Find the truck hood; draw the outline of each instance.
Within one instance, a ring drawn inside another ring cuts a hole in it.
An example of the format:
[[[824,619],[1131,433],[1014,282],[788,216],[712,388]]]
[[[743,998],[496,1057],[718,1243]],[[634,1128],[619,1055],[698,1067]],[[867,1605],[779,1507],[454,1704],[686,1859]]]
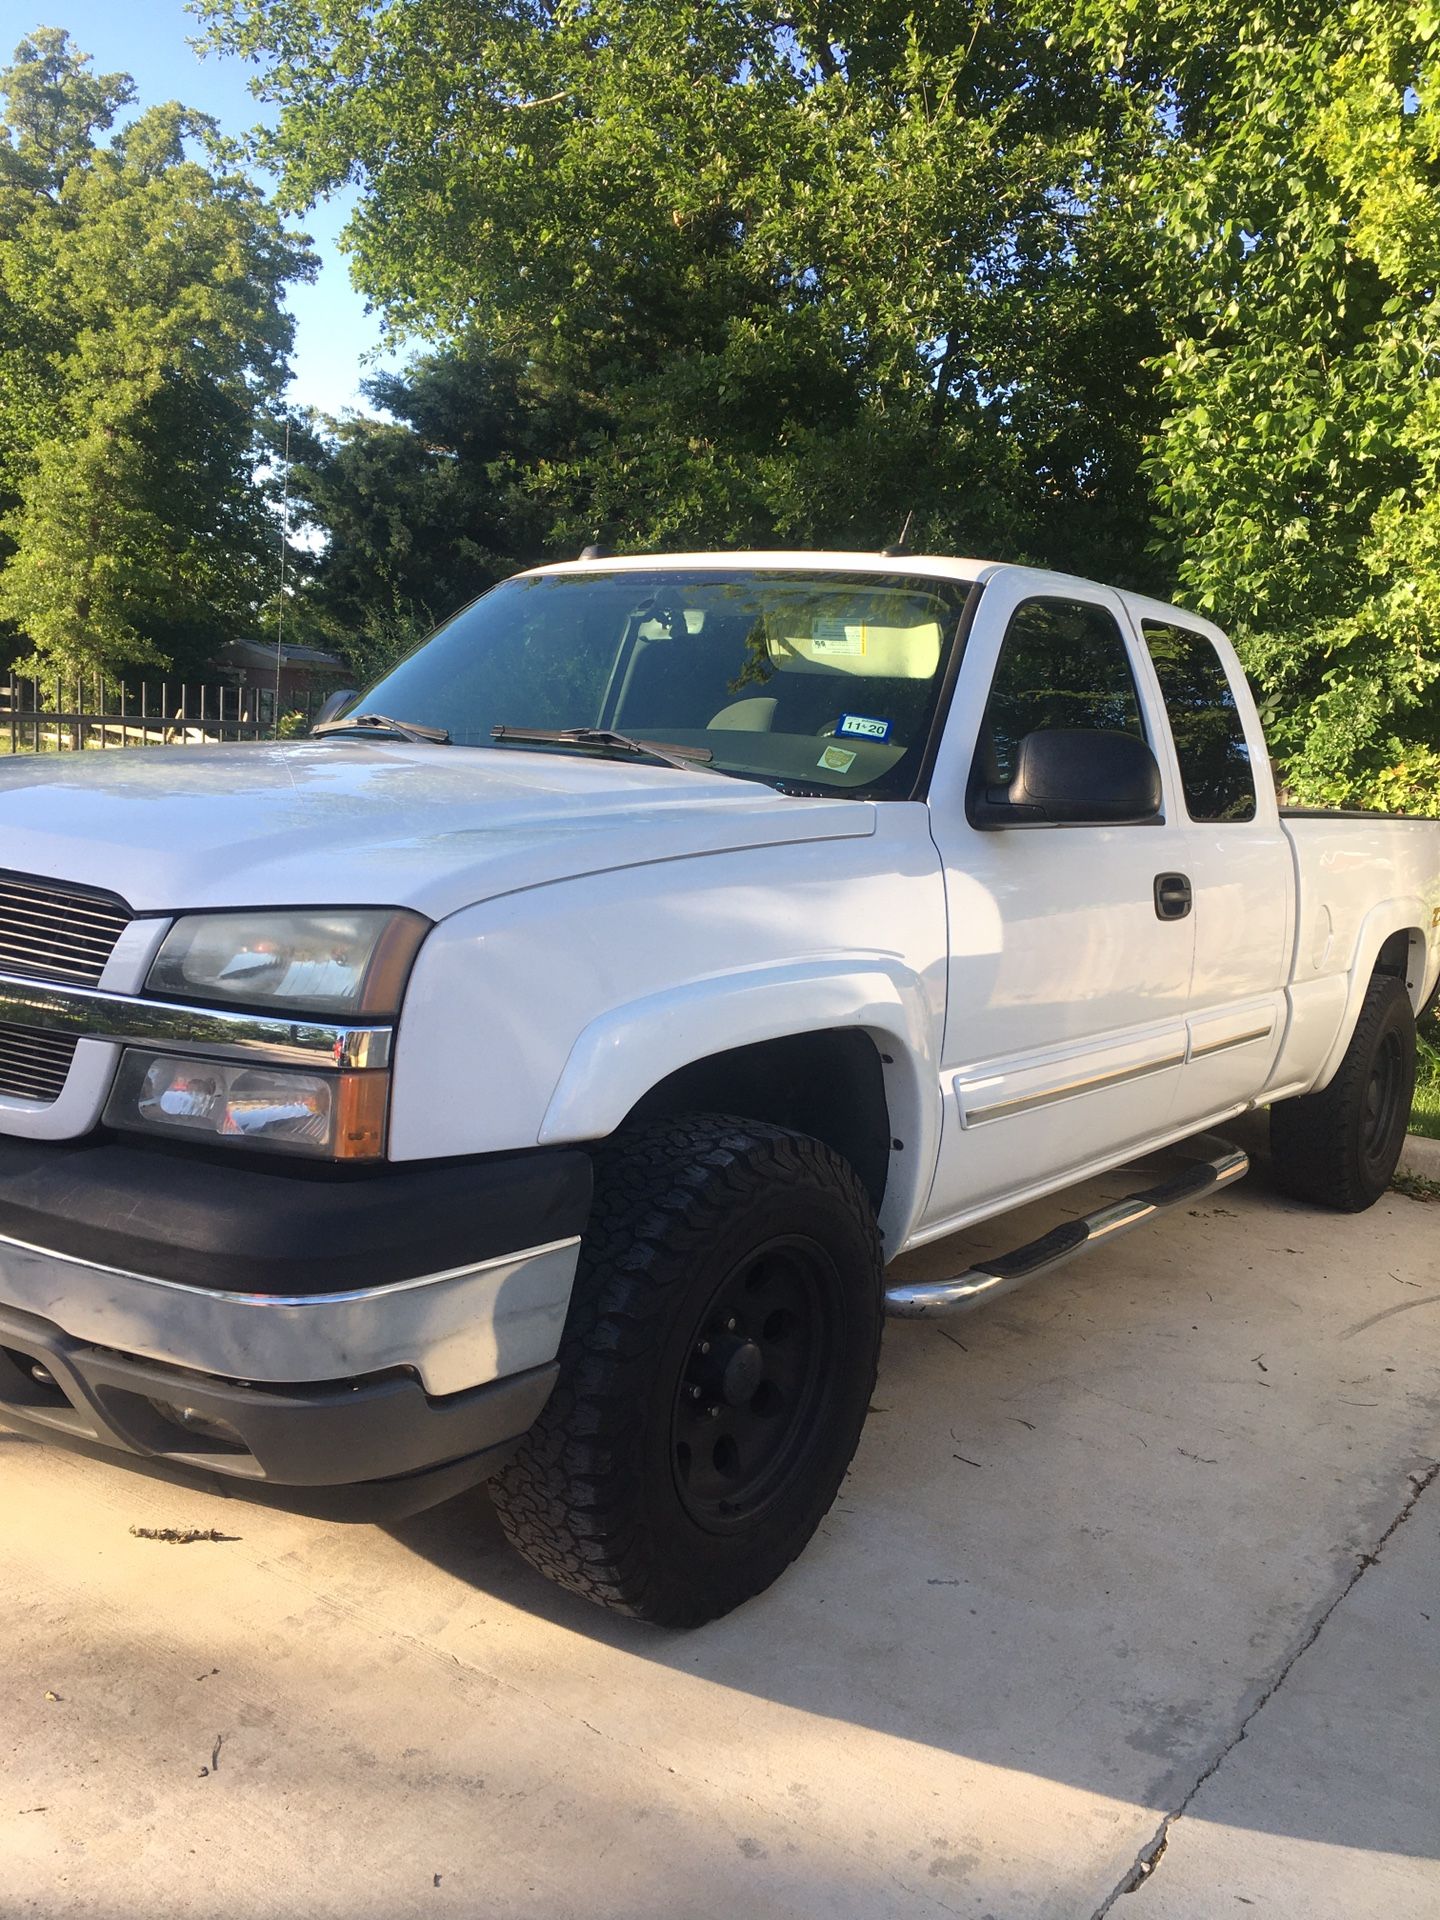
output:
[[[486,899],[567,878],[671,859],[786,843],[862,837],[875,832],[875,806],[862,801],[783,797],[764,785],[713,773],[578,755],[441,747],[340,736],[327,741],[19,756],[0,761],[0,868],[112,890],[139,912],[272,905],[407,905],[435,919]]]

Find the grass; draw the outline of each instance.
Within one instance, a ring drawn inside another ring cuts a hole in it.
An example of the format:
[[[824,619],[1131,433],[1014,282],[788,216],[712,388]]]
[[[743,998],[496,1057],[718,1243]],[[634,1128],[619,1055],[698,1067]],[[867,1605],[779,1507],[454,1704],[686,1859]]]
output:
[[[1410,1131],[1440,1140],[1440,1072],[1429,1066],[1422,1055],[1421,1069],[1416,1085],[1415,1096],[1410,1123]]]
[[[1422,1019],[1418,1045],[1417,1076],[1410,1125],[1411,1132],[1440,1140],[1440,1019],[1433,1011]]]

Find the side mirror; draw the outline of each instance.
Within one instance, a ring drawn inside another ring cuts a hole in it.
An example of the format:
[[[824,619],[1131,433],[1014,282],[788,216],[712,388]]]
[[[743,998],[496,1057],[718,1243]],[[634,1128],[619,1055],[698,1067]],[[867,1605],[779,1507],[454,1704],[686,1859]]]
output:
[[[317,726],[337,716],[343,708],[358,697],[358,689],[341,689],[330,693],[312,720],[311,727]]]
[[[1148,744],[1133,735],[1116,731],[1045,728],[1028,734],[1020,741],[1014,775],[1008,787],[981,789],[974,797],[970,810],[972,825],[990,829],[1026,824],[1060,823],[1083,824],[1143,823],[1159,819],[1163,794],[1158,764]]]

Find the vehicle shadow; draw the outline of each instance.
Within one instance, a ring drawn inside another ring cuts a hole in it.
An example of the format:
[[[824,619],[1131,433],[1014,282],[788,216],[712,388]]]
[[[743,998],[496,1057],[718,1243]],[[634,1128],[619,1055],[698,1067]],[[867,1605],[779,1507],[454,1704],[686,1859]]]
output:
[[[1303,1210],[1272,1191],[1262,1164],[1250,1181],[1210,1203],[1155,1222],[978,1313],[940,1324],[890,1323],[871,1418],[853,1471],[814,1543],[776,1587],[735,1614],[691,1635],[666,1632],[602,1612],[545,1582],[510,1551],[484,1494],[469,1495],[386,1529],[409,1551],[460,1583],[622,1656],[828,1718],[1162,1810],[1178,1805],[1292,1663],[1412,1491],[1407,1473],[1423,1455],[1423,1390],[1433,1396],[1440,1316],[1407,1316],[1346,1341],[1376,1301],[1393,1306],[1419,1260],[1411,1203],[1394,1198],[1361,1220]],[[1440,1854],[1440,1837],[1400,1785],[1392,1793],[1292,1798],[1286,1831],[1318,1842],[1426,1858]],[[1095,1202],[1091,1191],[1037,1209],[906,1258],[912,1273],[942,1274]],[[1257,1809],[1252,1823],[1269,1831],[1277,1815]]]

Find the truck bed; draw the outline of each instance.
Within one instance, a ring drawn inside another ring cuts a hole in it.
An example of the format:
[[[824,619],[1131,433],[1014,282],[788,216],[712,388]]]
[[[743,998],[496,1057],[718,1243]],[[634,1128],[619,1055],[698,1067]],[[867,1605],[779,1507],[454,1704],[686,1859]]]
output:
[[[1434,956],[1440,924],[1440,820],[1308,809],[1283,810],[1281,826],[1291,846],[1296,878],[1296,920],[1292,956],[1292,1020],[1271,1096],[1329,1078],[1339,1043],[1333,1036],[1351,1031],[1354,1001],[1387,943],[1392,970],[1403,975],[1418,1008],[1435,989]],[[1389,930],[1407,924],[1417,931],[1408,941]]]

